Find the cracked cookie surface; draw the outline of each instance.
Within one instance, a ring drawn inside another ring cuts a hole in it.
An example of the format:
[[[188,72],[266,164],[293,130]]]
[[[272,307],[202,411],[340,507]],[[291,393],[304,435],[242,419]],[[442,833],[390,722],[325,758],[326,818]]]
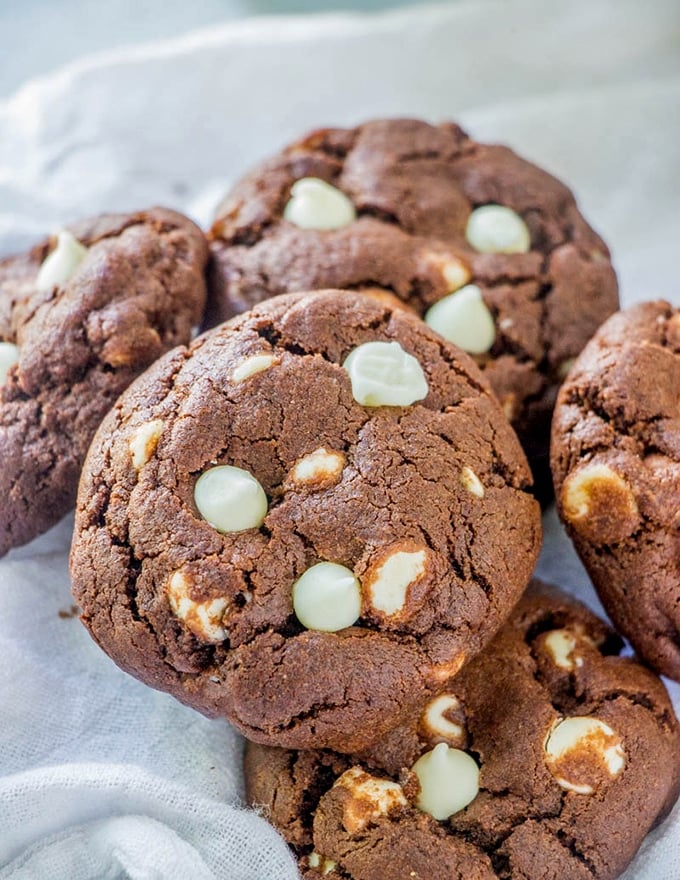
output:
[[[172,347],[189,342],[193,327],[200,323],[205,305],[204,269],[208,258],[206,237],[190,220],[172,211],[158,208],[128,215],[103,215],[75,224],[54,239],[44,241],[25,254],[0,260],[0,355],[13,353],[4,371],[0,362],[0,495],[4,498],[0,515],[0,555],[51,528],[74,504],[81,466],[95,430],[120,393],[151,363]]]
[[[569,190],[558,180],[505,147],[476,143],[455,124],[432,125],[416,120],[376,120],[352,129],[326,129],[314,132],[266,162],[238,183],[223,201],[212,228],[212,321],[222,320],[270,296],[297,290],[379,287],[391,291],[422,317],[437,303],[430,316],[434,327],[473,354],[493,387],[527,452],[541,496],[549,494],[548,452],[551,414],[557,389],[570,364],[601,323],[618,307],[617,283],[606,245],[583,219]],[[301,183],[309,187],[309,180],[326,182],[330,187],[298,191]]]
[[[649,830],[666,816],[677,798],[680,784],[680,733],[663,682],[634,660],[617,656],[622,642],[603,621],[565,594],[535,582],[494,640],[419,713],[359,757],[324,751],[297,752],[247,744],[245,762],[247,796],[281,832],[297,853],[305,880],[325,876],[347,880],[389,880],[436,877],[440,880],[592,880],[612,880],[624,870]],[[438,820],[426,811],[438,798],[462,786],[460,770],[449,780],[441,760],[434,777],[421,774],[421,761],[446,751],[470,756],[479,768],[478,779],[463,807]]]
[[[81,481],[71,566],[74,592],[93,637],[124,669],[209,715],[226,717],[249,737],[272,744],[306,747],[319,743],[344,751],[365,747],[419,705],[492,637],[529,580],[540,544],[540,511],[530,491],[530,474],[518,441],[473,361],[406,311],[355,293],[335,291],[278,297],[163,358],[122,396],[97,433]],[[379,398],[396,390],[412,403],[379,406]],[[221,497],[239,498],[227,515],[219,506]],[[206,478],[221,490],[212,496]]]
[[[680,434],[680,311],[665,301],[643,303],[612,316],[601,328],[575,364],[558,397],[552,436],[552,464],[559,512],[612,620],[644,659],[656,669],[680,682]]]

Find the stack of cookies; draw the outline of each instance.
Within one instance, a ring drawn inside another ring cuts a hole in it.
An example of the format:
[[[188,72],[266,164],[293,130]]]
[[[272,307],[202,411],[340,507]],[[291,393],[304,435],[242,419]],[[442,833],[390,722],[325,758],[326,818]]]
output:
[[[621,654],[624,643],[612,628],[562,591],[531,580],[541,544],[541,508],[555,489],[560,512],[615,624],[651,668],[680,680],[680,412],[680,317],[668,303],[652,303],[617,315],[617,286],[607,247],[581,216],[567,187],[504,147],[476,144],[457,125],[390,120],[313,133],[247,175],[223,201],[208,238],[185,217],[160,209],[90,221],[0,265],[0,482],[8,499],[0,519],[0,553],[43,532],[73,504],[80,474],[71,567],[74,594],[91,635],[123,669],[209,716],[227,719],[248,738],[245,765],[247,795],[293,846],[304,877],[346,880],[608,880],[622,873],[650,829],[667,815],[680,793],[680,730],[663,684],[652,670]],[[190,341],[202,319],[211,329]]]

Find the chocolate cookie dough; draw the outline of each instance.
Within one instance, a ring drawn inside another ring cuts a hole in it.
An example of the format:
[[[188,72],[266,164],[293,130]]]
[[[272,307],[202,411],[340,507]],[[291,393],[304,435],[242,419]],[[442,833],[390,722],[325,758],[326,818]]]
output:
[[[426,319],[433,328],[470,353],[484,371],[528,454],[541,496],[550,494],[548,457],[550,418],[557,389],[570,365],[600,324],[618,307],[617,284],[606,245],[581,217],[571,193],[562,183],[507,148],[477,143],[455,124],[432,125],[416,120],[377,120],[353,129],[325,129],[311,133],[256,169],[235,186],[219,208],[212,230],[212,321],[222,320],[278,293],[326,287],[361,288],[376,286],[391,291]]]
[[[205,301],[204,270],[208,255],[204,235],[190,220],[170,210],[157,209],[126,215],[103,215],[72,226],[33,248],[28,254],[0,260],[0,497],[0,555],[36,537],[58,521],[74,504],[81,465],[97,426],[118,396],[140,372],[170,348],[190,340],[192,327],[201,322]]]
[[[80,486],[72,560],[73,590],[93,637],[124,669],[208,715],[225,717],[255,741],[294,747],[326,746],[346,751],[366,747],[416,709],[493,636],[528,582],[540,543],[539,507],[529,491],[530,475],[521,447],[474,362],[406,311],[355,293],[335,291],[275,298],[165,357],[123,395],[100,429],[90,451]]]
[[[612,880],[624,870],[649,830],[667,815],[680,791],[680,732],[662,682],[634,660],[617,656],[622,641],[597,617],[563,594],[535,583],[496,638],[411,720],[358,758],[325,751],[296,752],[247,744],[244,775],[250,804],[260,807],[297,852],[303,877],[351,880],[462,880]]]
[[[680,311],[664,301],[641,304],[615,315],[605,323],[577,361],[559,395],[552,434],[552,462],[560,514],[611,618],[640,654],[654,669],[680,681],[680,350]]]

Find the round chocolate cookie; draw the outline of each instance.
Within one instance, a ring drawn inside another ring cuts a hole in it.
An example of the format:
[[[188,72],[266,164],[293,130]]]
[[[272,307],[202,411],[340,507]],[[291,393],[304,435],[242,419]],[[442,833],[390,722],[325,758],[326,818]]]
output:
[[[379,287],[393,292],[441,334],[470,353],[485,372],[528,455],[542,497],[550,493],[548,457],[551,412],[558,387],[573,360],[598,327],[618,306],[617,285],[607,247],[580,215],[571,192],[558,180],[503,146],[478,144],[454,123],[435,126],[416,120],[378,120],[354,128],[317,130],[268,161],[238,183],[219,208],[212,230],[211,317],[215,323],[274,295],[297,290]]]
[[[628,865],[648,831],[668,814],[680,791],[680,731],[662,681],[635,661],[617,656],[622,641],[598,618],[566,595],[535,583],[495,639],[419,713],[358,758],[325,751],[295,752],[251,744],[246,745],[245,774],[248,801],[261,809],[295,849],[306,880],[324,876],[346,880],[390,880],[415,878],[445,880],[612,880]]]
[[[559,512],[613,622],[654,669],[680,681],[680,311],[665,301],[640,304],[613,316],[601,328],[576,363],[560,393],[554,419],[552,439],[552,461]]]
[[[192,328],[201,322],[205,301],[204,271],[208,256],[206,237],[190,220],[172,211],[158,208],[127,215],[105,215],[81,222],[33,248],[29,253],[0,260],[0,495],[3,501],[0,513],[0,555],[36,537],[57,522],[74,504],[81,467],[95,430],[118,396],[139,373],[170,348],[190,341]]]
[[[124,669],[207,714],[225,717],[251,738],[271,744],[306,747],[318,744],[346,751],[366,747],[419,706],[493,636],[528,582],[540,544],[540,519],[524,454],[475,363],[410,313],[358,294],[337,291],[285,296],[266,303],[165,357],[128,390],[102,425],[91,448],[80,487],[72,560],[73,589],[94,638]]]

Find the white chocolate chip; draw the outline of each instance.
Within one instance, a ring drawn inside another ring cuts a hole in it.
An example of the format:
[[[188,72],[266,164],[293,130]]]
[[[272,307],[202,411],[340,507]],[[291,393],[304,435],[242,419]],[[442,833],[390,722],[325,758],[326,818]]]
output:
[[[353,396],[358,403],[368,407],[387,406],[407,406],[426,397],[429,389],[423,370],[416,358],[409,354],[396,342],[376,342],[365,343],[352,350],[344,361],[343,366],[350,376]]]
[[[19,361],[19,348],[14,344],[10,342],[0,342],[0,386],[4,385],[7,379],[11,367]]]
[[[313,851],[308,858],[308,863],[310,868],[318,869],[324,877],[329,874],[335,869],[337,864],[335,861],[328,859],[321,855]]]
[[[581,468],[569,476],[565,482],[563,497],[566,517],[572,522],[585,518],[589,515],[591,497],[595,488],[601,485],[607,485],[616,486],[623,482],[620,476],[605,464],[594,463]]]
[[[463,725],[451,720],[452,713],[462,717],[462,708],[460,702],[454,694],[442,694],[431,701],[427,706],[423,715],[422,723],[429,737],[433,737],[445,739],[449,745],[459,749],[464,745],[466,737],[466,731]]]
[[[621,739],[608,724],[592,716],[576,716],[560,720],[553,725],[546,738],[544,748],[546,762],[549,770],[563,789],[581,794],[593,794],[603,777],[616,778],[624,769],[626,758]]]
[[[409,588],[425,574],[427,554],[424,549],[413,552],[400,550],[393,553],[383,560],[371,574],[363,579],[363,585],[371,608],[387,616],[397,615],[404,610],[408,600]]]
[[[545,646],[552,658],[555,665],[564,670],[571,671],[583,665],[583,658],[574,653],[577,645],[577,641],[573,633],[566,629],[552,630],[545,636],[544,641]]]
[[[499,205],[489,204],[477,208],[471,212],[466,228],[466,237],[470,245],[479,252],[486,253],[501,253],[505,254],[524,253],[530,251],[531,243],[529,230],[522,218],[510,208]]]
[[[439,254],[433,252],[426,255],[427,262],[432,265],[440,272],[449,293],[454,292],[469,282],[471,278],[471,272],[469,267],[458,258],[454,256]]]
[[[227,638],[228,633],[221,623],[228,606],[227,598],[220,597],[200,602],[195,601],[190,597],[191,582],[184,572],[180,570],[173,573],[169,580],[167,589],[169,602],[172,610],[175,615],[186,623],[187,627],[197,636],[203,640],[214,643],[223,641]]]
[[[461,485],[470,493],[479,498],[484,497],[485,491],[484,487],[479,478],[471,468],[465,465],[461,470],[459,478]]]
[[[318,178],[308,177],[295,182],[291,190],[291,197],[284,209],[284,219],[301,228],[321,230],[330,230],[342,228],[352,223],[356,218],[356,212],[352,201],[339,189]]]
[[[390,310],[395,310],[407,311],[415,314],[415,310],[412,305],[402,300],[388,289],[371,286],[369,287],[361,287],[356,290],[363,296],[367,296],[382,306],[386,306]]]
[[[568,475],[562,487],[561,496],[562,511],[565,519],[584,536],[596,543],[613,543],[633,533],[639,523],[639,513],[636,500],[631,488],[624,478],[606,464],[599,462],[590,462],[578,468]]]
[[[469,284],[434,304],[426,313],[424,319],[428,325],[446,339],[471,354],[482,354],[488,352],[493,345],[496,337],[496,330],[492,314],[484,302],[480,288],[476,285]]]
[[[321,447],[304,456],[297,461],[290,474],[289,480],[294,483],[304,483],[327,482],[337,480],[340,476],[346,464],[346,459],[343,453]]]
[[[36,287],[41,292],[49,292],[55,287],[65,284],[72,276],[89,251],[67,230],[63,230],[58,233],[56,246],[42,263],[36,278]]]
[[[260,483],[247,471],[237,467],[224,465],[211,468],[204,472],[197,481],[194,488],[194,499],[198,510],[202,517],[219,532],[224,533],[236,532],[259,527],[264,520],[268,509],[267,497]]]
[[[239,383],[256,374],[264,371],[268,369],[277,362],[277,358],[272,354],[262,353],[245,358],[234,370],[232,374],[232,382]]]
[[[432,667],[431,674],[432,679],[437,685],[454,677],[460,670],[467,658],[467,652],[461,651],[450,660],[446,662],[437,664]]]
[[[464,286],[470,279],[471,276],[469,268],[459,260],[455,259],[449,259],[442,265],[442,275],[450,292],[454,292]]]
[[[440,821],[444,821],[467,806],[477,797],[479,789],[479,768],[471,756],[458,749],[453,749],[441,742],[432,750],[421,756],[413,766],[412,770],[419,780],[420,788],[418,808]]]
[[[354,766],[341,775],[333,785],[346,788],[353,796],[343,806],[343,825],[350,834],[354,834],[362,830],[369,824],[374,822],[393,811],[407,806],[408,802],[400,785],[389,780],[375,777]]]
[[[320,562],[310,568],[294,583],[292,591],[293,607],[298,620],[308,629],[329,632],[334,632],[347,628],[356,622],[361,613],[361,588],[358,580],[349,569],[336,563]]]
[[[137,428],[129,441],[129,448],[131,455],[133,467],[138,471],[148,462],[155,453],[164,425],[163,420],[152,420],[141,425]]]

